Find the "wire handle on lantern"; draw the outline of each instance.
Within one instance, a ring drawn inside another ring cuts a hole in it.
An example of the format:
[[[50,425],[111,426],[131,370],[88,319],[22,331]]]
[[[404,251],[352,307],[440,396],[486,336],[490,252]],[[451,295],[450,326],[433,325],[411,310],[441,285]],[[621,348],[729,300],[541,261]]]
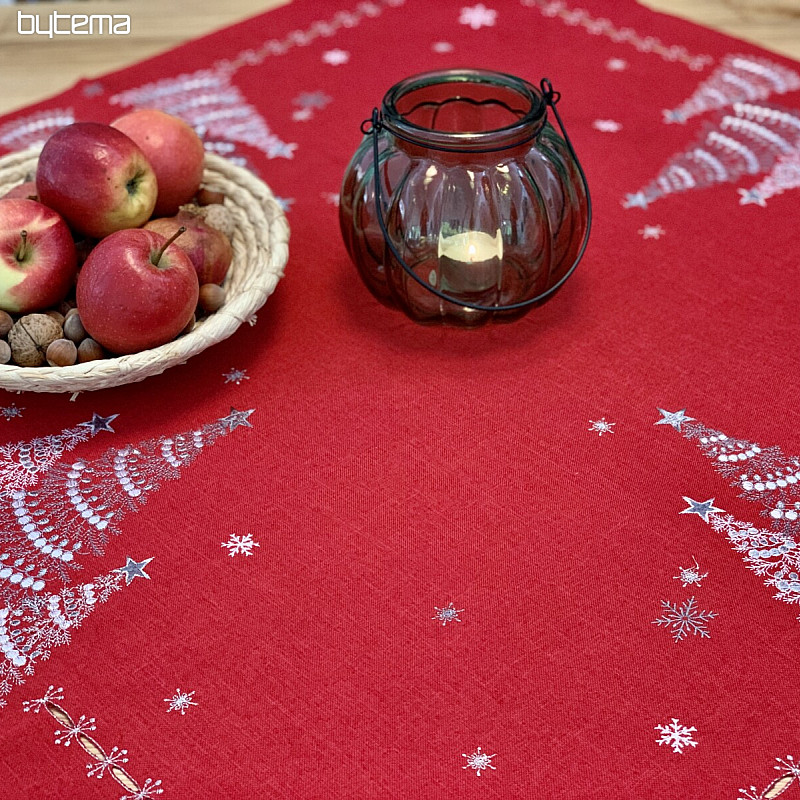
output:
[[[379,134],[384,128],[379,110],[374,108],[370,119],[364,121],[361,126],[361,130],[364,135],[371,135],[373,140],[373,159],[375,206],[378,223],[385,241],[392,255],[407,274],[421,286],[443,300],[465,308],[480,311],[509,311],[523,308],[542,301],[557,291],[563,285],[576,269],[583,256],[587,246],[592,222],[592,205],[588,183],[582,167],[556,107],[561,95],[554,90],[549,79],[543,78],[539,84],[544,102],[552,110],[570,154],[578,170],[586,197],[587,205],[587,218],[583,241],[574,261],[567,272],[552,286],[545,291],[530,299],[506,305],[484,305],[465,301],[452,296],[434,287],[417,275],[405,262],[389,234],[384,216],[384,201],[380,180]],[[494,147],[483,150],[470,150],[462,152],[478,153],[493,152],[520,146],[520,142],[515,142],[511,145],[499,148]],[[428,149],[446,149],[452,152],[452,148],[438,148],[425,144]],[[406,138],[392,130],[392,135],[402,139]]]

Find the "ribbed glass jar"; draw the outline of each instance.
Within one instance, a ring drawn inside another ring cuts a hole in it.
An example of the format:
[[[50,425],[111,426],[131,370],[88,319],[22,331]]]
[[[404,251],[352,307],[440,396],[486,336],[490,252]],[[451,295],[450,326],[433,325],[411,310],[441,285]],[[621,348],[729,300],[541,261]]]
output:
[[[383,100],[378,131],[367,133],[346,170],[340,196],[340,223],[346,247],[367,286],[380,301],[400,308],[418,322],[442,322],[470,326],[522,316],[532,305],[508,310],[501,308],[531,300],[559,282],[577,259],[588,227],[588,200],[583,179],[566,143],[547,121],[547,106],[540,91],[519,77],[483,70],[449,70],[422,74],[403,80],[388,91]],[[377,136],[379,181],[386,232],[396,252],[389,247],[377,216],[373,136]],[[468,306],[499,307],[490,311]]]

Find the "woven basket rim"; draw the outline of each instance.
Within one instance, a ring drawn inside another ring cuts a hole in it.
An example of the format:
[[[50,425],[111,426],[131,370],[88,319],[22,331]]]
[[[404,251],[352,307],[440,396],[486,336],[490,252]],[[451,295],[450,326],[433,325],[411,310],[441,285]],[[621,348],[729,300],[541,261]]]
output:
[[[213,345],[227,338],[262,307],[283,275],[288,258],[289,227],[283,210],[269,186],[247,170],[214,153],[206,153],[203,184],[222,191],[226,196],[226,206],[234,213],[237,229],[232,238],[234,259],[223,286],[235,288],[218,311],[202,319],[193,330],[164,345],[130,355],[116,356],[66,367],[21,367],[14,365],[0,365],[0,389],[13,391],[62,392],[89,391],[139,381],[182,363]],[[0,157],[0,194],[24,180],[24,175],[34,169],[41,144]]]

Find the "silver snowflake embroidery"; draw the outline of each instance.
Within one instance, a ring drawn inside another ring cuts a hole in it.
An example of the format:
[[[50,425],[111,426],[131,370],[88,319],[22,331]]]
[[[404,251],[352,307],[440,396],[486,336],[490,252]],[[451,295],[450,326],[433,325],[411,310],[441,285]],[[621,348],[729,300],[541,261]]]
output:
[[[644,240],[650,239],[654,239],[658,240],[667,231],[660,225],[646,225],[637,232],[641,235]]]
[[[228,548],[230,557],[233,557],[238,554],[249,556],[253,555],[253,547],[260,547],[260,544],[254,541],[251,534],[247,534],[240,536],[232,534],[227,542],[223,542],[220,546]]]
[[[249,376],[246,374],[246,370],[237,369],[233,368],[226,373],[222,373],[226,383],[234,383],[239,386],[243,380],[249,380]]]
[[[676,603],[665,601],[660,602],[664,611],[663,616],[653,621],[653,623],[671,629],[674,641],[680,641],[690,634],[698,635],[702,638],[711,638],[707,628],[707,623],[718,615],[714,612],[698,610],[695,604],[695,598],[691,597],[680,606]]]
[[[606,421],[605,417],[603,417],[599,420],[595,421],[590,420],[590,426],[587,430],[597,432],[600,437],[605,433],[614,434],[613,427],[617,424],[615,423]]]
[[[198,704],[192,699],[196,691],[188,692],[183,692],[178,688],[175,695],[171,698],[165,698],[164,702],[170,703],[167,713],[174,711],[180,711],[181,715],[185,715],[187,709],[191,706],[197,706]]]
[[[50,702],[63,700],[63,687],[56,688],[51,684],[46,691],[43,697],[33,700],[27,701],[23,701],[23,711],[27,712],[31,711],[37,715]]]
[[[491,761],[497,754],[489,755],[481,751],[481,747],[477,747],[476,751],[471,754],[462,754],[462,757],[466,758],[467,762],[462,769],[472,769],[476,771],[477,776],[480,776],[482,770],[491,769],[496,771],[496,767],[491,764]]]
[[[164,790],[161,787],[162,781],[158,780],[154,781],[148,777],[142,786],[133,794],[121,796],[120,800],[149,800],[157,795],[163,794]]]
[[[20,408],[15,404],[1,408],[0,409],[0,416],[7,420],[12,419],[15,417],[22,417],[22,412],[26,409]]]
[[[700,569],[697,561],[693,556],[694,566],[687,568],[679,567],[679,575],[673,576],[673,579],[681,580],[683,588],[689,585],[695,585],[699,587],[702,580],[708,576],[708,571],[700,575]]]
[[[323,192],[319,194],[327,203],[334,206],[338,206],[340,202],[340,197],[339,193],[331,192]]]
[[[127,750],[118,748],[114,746],[109,754],[104,754],[97,762],[86,765],[87,771],[87,777],[97,777],[99,780],[111,768],[122,764],[128,762],[127,754]]]
[[[82,714],[79,719],[74,722],[70,720],[71,724],[63,730],[56,730],[54,733],[56,746],[62,744],[66,747],[70,746],[71,742],[80,736],[87,735],[87,731],[93,731],[96,729],[95,718],[87,718]]]
[[[336,66],[342,65],[348,63],[350,59],[350,53],[337,47],[336,49],[325,51],[322,56],[323,62],[329,65]]]
[[[622,124],[614,120],[608,119],[598,119],[593,122],[593,127],[597,130],[603,132],[615,133],[622,129]]]
[[[284,213],[291,211],[291,206],[296,202],[295,198],[291,198],[277,197],[276,195],[275,199],[278,205]]]
[[[7,420],[14,418],[22,417],[22,413],[25,409],[12,404],[11,406],[4,407],[0,408],[0,415]]]
[[[463,612],[465,609],[456,609],[451,601],[446,607],[442,608],[435,607],[437,614],[431,619],[441,621],[443,626],[445,626],[449,622],[455,621],[460,622],[458,614]]]
[[[442,54],[446,54],[451,52],[454,50],[454,46],[450,42],[444,41],[437,41],[432,44],[431,48],[435,53]]]
[[[672,718],[670,725],[656,725],[654,729],[660,732],[660,738],[656,740],[659,745],[666,744],[672,747],[673,752],[681,754],[686,746],[696,747],[698,743],[693,738],[692,734],[697,731],[695,727],[687,727],[680,724],[678,719]]]
[[[495,25],[498,11],[488,8],[481,3],[476,5],[469,7],[463,7],[460,12],[459,23],[463,25],[467,25],[474,30],[478,30],[485,26],[490,27]]]
[[[612,71],[621,71],[625,70],[628,66],[628,62],[626,60],[619,58],[612,58],[607,61],[605,65],[607,70]]]

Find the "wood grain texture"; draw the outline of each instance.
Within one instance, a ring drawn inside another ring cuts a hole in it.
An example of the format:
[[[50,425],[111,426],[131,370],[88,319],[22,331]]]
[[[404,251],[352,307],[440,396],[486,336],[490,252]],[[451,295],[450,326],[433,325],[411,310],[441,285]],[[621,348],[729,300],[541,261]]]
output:
[[[671,14],[695,22],[795,59],[800,60],[800,0],[638,0],[641,4],[654,10]]]
[[[112,0],[81,2],[41,2],[20,6],[0,6],[0,113],[5,113],[45,98],[67,88],[80,78],[91,78],[136,62],[193,38],[286,3],[291,0],[172,0],[158,3],[151,0],[129,0],[123,4]],[[645,6],[694,21],[800,60],[800,0],[640,0]],[[17,12],[20,8],[46,17],[54,10],[64,13],[126,13],[130,15],[132,31],[122,44],[119,36],[69,37],[20,36],[17,31]],[[343,0],[343,7],[351,5]]]

